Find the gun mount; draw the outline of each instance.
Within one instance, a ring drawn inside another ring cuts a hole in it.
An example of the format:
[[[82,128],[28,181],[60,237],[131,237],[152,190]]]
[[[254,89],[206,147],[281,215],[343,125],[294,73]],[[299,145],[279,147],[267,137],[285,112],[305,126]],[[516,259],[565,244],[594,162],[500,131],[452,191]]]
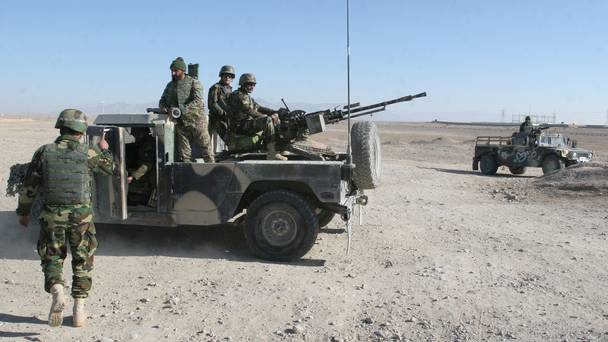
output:
[[[418,94],[406,96],[365,106],[360,106],[360,103],[351,104],[350,107],[344,106],[340,109],[330,109],[308,113],[302,110],[295,110],[291,111],[286,108],[282,108],[279,112],[280,125],[279,130],[279,139],[283,141],[290,142],[304,138],[306,135],[324,132],[326,124],[334,124],[348,119],[348,111],[350,111],[350,118],[355,118],[386,110],[386,106],[398,103],[410,101],[414,99],[426,96],[426,91]]]

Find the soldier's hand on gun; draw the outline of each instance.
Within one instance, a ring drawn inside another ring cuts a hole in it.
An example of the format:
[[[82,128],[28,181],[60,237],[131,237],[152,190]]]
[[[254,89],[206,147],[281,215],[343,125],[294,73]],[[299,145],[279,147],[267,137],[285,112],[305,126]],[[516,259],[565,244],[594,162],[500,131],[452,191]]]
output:
[[[24,216],[20,215],[18,217],[18,223],[23,226],[26,227],[28,226],[31,220],[29,215]]]
[[[272,120],[275,125],[279,124],[280,122],[278,114],[272,114],[271,117]]]
[[[109,148],[109,144],[108,143],[105,139],[105,135],[106,133],[105,130],[102,134],[102,135],[98,144],[99,147],[103,150],[105,150]]]
[[[132,183],[133,179],[134,180],[133,176],[128,176],[128,178],[127,179],[129,184]]]

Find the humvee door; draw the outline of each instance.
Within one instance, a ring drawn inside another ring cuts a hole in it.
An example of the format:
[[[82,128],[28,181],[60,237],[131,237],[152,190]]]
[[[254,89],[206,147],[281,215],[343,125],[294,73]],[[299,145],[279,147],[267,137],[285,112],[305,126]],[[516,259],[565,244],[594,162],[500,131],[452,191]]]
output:
[[[94,174],[93,189],[93,204],[95,215],[100,218],[124,220],[127,218],[127,187],[124,140],[125,134],[125,129],[121,127],[105,126],[89,126],[87,130],[87,141],[90,146],[97,146],[103,133],[105,132],[105,137],[109,145],[109,150],[113,153],[115,167],[114,176],[109,176],[98,174]]]

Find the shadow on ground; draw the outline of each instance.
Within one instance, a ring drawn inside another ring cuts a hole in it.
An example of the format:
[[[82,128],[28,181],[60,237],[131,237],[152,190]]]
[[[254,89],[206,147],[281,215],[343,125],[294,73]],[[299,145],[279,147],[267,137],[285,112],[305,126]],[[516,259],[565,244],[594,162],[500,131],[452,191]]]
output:
[[[274,263],[253,257],[247,246],[241,228],[234,225],[221,225],[206,227],[193,227],[189,226],[164,228],[141,226],[131,226],[96,224],[97,236],[99,246],[96,255],[101,256],[164,256],[192,258],[222,259],[249,262]],[[3,237],[0,241],[0,258],[10,259],[37,260],[36,243],[39,229],[37,223],[33,222],[27,229],[18,225],[15,212],[0,212],[0,233]],[[324,266],[325,260],[320,259],[303,259],[280,263],[300,266]]]
[[[471,170],[453,169],[438,168],[430,167],[417,167],[421,169],[433,170],[441,172],[462,175],[470,175],[486,177],[512,178],[536,178],[535,176],[523,175],[518,175],[498,173],[494,175],[485,175],[478,171]]]

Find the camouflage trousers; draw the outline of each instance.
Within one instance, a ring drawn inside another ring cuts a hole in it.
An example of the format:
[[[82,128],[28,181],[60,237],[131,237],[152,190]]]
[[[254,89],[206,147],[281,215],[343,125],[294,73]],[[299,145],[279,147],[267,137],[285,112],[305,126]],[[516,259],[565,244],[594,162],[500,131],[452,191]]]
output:
[[[41,264],[44,275],[44,286],[46,292],[50,292],[51,287],[55,284],[65,285],[63,274],[63,264],[67,254],[67,243],[69,245],[72,256],[72,268],[73,274],[71,295],[75,298],[86,298],[92,285],[92,274],[94,259],[94,254],[98,245],[95,228],[92,219],[92,209],[87,206],[77,205],[61,207],[45,207],[39,216],[40,228],[40,233],[37,245],[38,253],[41,259]]]
[[[177,161],[188,162],[192,161],[192,149],[191,144],[196,143],[201,149],[203,159],[207,162],[214,162],[214,155],[211,150],[211,141],[208,130],[208,120],[207,115],[202,115],[204,116],[193,125],[184,126],[180,121],[175,127],[176,149],[176,157]]]
[[[241,123],[239,131],[240,134],[250,135],[254,135],[261,131],[263,138],[263,143],[267,144],[275,141],[276,128],[270,116],[265,116],[252,119],[246,120]]]

